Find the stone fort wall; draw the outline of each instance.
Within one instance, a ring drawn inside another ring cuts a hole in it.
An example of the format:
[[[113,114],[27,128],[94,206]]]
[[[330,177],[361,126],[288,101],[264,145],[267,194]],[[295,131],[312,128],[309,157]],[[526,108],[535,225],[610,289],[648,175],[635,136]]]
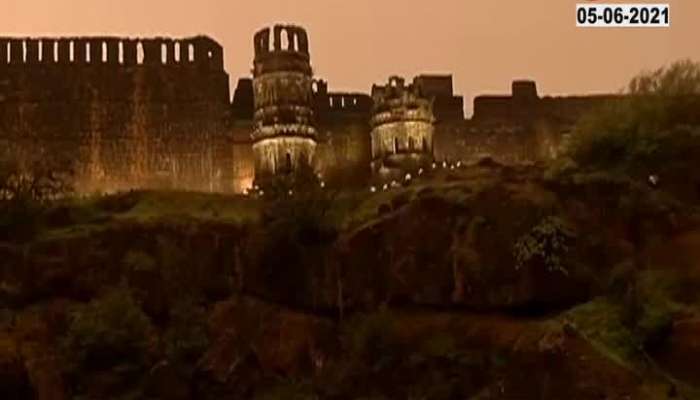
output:
[[[173,188],[185,190],[241,192],[252,185],[254,178],[254,158],[252,149],[253,117],[255,106],[252,78],[240,78],[232,99],[229,94],[229,78],[223,67],[223,50],[217,42],[205,36],[180,39],[165,38],[141,39],[107,37],[79,38],[0,38],[0,151],[26,158],[59,156],[71,160],[77,173],[78,190],[82,192],[125,190],[136,188]],[[462,97],[454,93],[451,75],[419,75],[412,84],[432,102],[435,117],[434,154],[437,160],[472,160],[488,156],[505,163],[523,163],[556,155],[560,143],[580,115],[616,96],[564,97],[540,97],[533,82],[515,81],[510,95],[480,96],[474,100],[474,116],[465,120]],[[370,124],[373,102],[369,93],[332,92],[325,81],[315,80],[312,86],[312,101],[318,135],[317,166],[324,179],[346,185],[365,185],[371,174]]]
[[[529,163],[558,156],[564,142],[578,120],[587,113],[610,102],[620,100],[619,95],[566,96],[562,97],[540,96],[537,91],[536,83],[532,81],[513,81],[511,94],[502,95],[487,95],[477,96],[474,100],[474,113],[471,119],[466,120],[452,119],[438,121],[436,140],[436,160],[462,160],[469,162],[485,157],[490,157],[497,161],[507,164]]]
[[[413,84],[426,97],[432,100],[435,118],[434,155],[436,160],[474,162],[486,156],[505,164],[529,163],[554,157],[560,152],[562,143],[581,115],[620,97],[611,95],[558,97],[540,96],[533,81],[514,81],[511,94],[477,96],[474,101],[474,115],[469,120],[464,117],[463,98],[454,93],[451,75],[420,75],[413,80]],[[318,168],[325,178],[342,184],[357,185],[366,183],[371,177],[371,161],[370,124],[373,102],[369,94],[361,93],[329,92],[326,81],[318,80],[314,84],[314,105],[319,138],[317,153]],[[252,119],[252,93],[249,80],[243,79],[239,81],[233,101],[238,126],[245,126],[245,121]],[[238,131],[236,171],[245,171],[236,187],[243,190],[248,182],[252,182],[252,154],[247,150],[251,145],[243,132]]]
[[[313,84],[313,105],[317,132],[316,165],[324,180],[356,186],[365,183],[369,179],[371,158],[370,149],[370,124],[372,100],[369,94],[360,93],[328,92],[327,83],[317,79]],[[232,113],[234,121],[234,168],[236,178],[234,185],[236,191],[240,192],[249,187],[254,178],[254,160],[250,135],[252,131],[252,122],[254,110],[253,101],[252,80],[244,78],[239,80],[232,101]]]
[[[0,139],[5,150],[21,156],[60,156],[73,161],[79,191],[111,191],[143,187],[214,191],[230,190],[232,155],[228,135],[229,92],[228,77],[223,68],[223,49],[212,39],[202,36],[177,40],[161,38],[149,39],[134,39],[107,37],[85,38],[0,38]]]

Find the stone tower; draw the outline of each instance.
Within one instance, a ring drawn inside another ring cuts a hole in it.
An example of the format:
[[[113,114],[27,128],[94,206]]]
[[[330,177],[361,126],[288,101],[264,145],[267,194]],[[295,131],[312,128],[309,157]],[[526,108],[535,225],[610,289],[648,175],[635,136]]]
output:
[[[253,147],[255,162],[255,179],[257,184],[263,184],[272,177],[278,174],[288,174],[296,170],[302,163],[314,164],[317,133],[314,124],[312,85],[312,73],[306,32],[300,27],[285,25],[275,25],[272,30],[266,28],[257,32],[254,38],[254,79],[253,84],[255,112],[254,116]]]
[[[372,170],[379,179],[399,179],[405,174],[433,162],[433,147],[434,117],[432,107],[432,101],[422,96],[417,86],[413,84],[406,86],[403,78],[391,77],[386,87],[374,85],[372,89],[372,96],[374,104],[371,122],[371,136]]]

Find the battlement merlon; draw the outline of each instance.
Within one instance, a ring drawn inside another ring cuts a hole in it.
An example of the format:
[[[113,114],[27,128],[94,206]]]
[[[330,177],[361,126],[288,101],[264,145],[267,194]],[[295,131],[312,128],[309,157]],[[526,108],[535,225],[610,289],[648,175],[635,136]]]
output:
[[[417,75],[413,80],[413,84],[424,97],[450,97],[454,96],[452,75],[448,74],[443,75],[425,74]]]
[[[464,98],[454,94],[452,74],[422,74],[417,76],[413,80],[413,86],[416,87],[419,94],[424,97],[433,100],[433,111],[435,118],[439,121],[460,121],[464,120]]]
[[[313,75],[310,65],[310,57],[307,32],[302,28],[294,25],[276,25],[272,28],[265,28],[257,32],[254,37],[254,68],[253,72],[254,76],[266,73],[280,71],[297,71],[309,75]],[[270,38],[271,32],[273,36],[271,42]]]
[[[182,39],[162,38],[80,37],[46,38],[24,38],[0,37],[0,68],[4,68],[31,65],[54,66],[142,66],[165,67],[169,66],[202,68],[214,71],[224,71],[223,47],[214,40],[206,36],[196,36]]]
[[[354,112],[367,113],[371,112],[372,106],[372,99],[368,94],[361,93],[332,92],[327,94],[328,107],[330,111],[345,112]]]

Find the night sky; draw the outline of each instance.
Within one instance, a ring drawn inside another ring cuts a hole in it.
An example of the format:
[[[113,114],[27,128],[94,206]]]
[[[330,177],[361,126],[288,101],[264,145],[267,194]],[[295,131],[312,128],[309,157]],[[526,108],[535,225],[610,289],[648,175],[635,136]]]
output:
[[[368,91],[373,83],[383,83],[389,75],[398,74],[410,77],[419,73],[454,73],[456,91],[467,98],[467,112],[471,111],[471,97],[486,93],[508,93],[511,79],[528,78],[537,80],[541,94],[581,94],[618,91],[638,71],[657,67],[681,58],[700,60],[700,0],[671,0],[671,29],[583,29],[575,27],[575,0],[435,0],[431,1],[399,0],[279,0],[273,1],[195,0],[1,0],[0,25],[2,34],[24,36],[116,35],[121,36],[171,36],[210,35],[224,46],[227,68],[233,85],[238,77],[249,75],[253,56],[252,35],[259,29],[277,22],[301,24],[309,31],[312,61],[316,76],[328,80],[331,90]]]

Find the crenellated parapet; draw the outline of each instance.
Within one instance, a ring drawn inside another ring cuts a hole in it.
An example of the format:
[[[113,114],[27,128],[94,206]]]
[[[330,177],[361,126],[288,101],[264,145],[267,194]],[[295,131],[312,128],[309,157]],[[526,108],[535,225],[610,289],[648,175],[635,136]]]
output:
[[[0,141],[6,141],[29,153],[41,151],[72,159],[77,190],[84,192],[148,188],[176,187],[193,190],[224,190],[229,183],[231,169],[226,166],[231,153],[227,145],[226,126],[230,103],[228,77],[223,67],[223,51],[220,45],[210,38],[200,36],[182,39],[160,38],[145,39],[110,37],[16,38],[0,37]]]
[[[373,105],[372,99],[369,95],[358,93],[328,93],[328,104],[329,110],[333,112],[348,113],[356,112],[363,113],[370,113]]]
[[[19,102],[52,102],[132,101],[159,102],[210,101],[230,103],[228,77],[223,67],[223,48],[215,41],[203,35],[184,39],[159,38],[139,39],[111,37],[21,38],[0,37],[0,82],[8,82],[0,88],[0,101]]]
[[[383,179],[400,177],[403,173],[417,169],[433,160],[433,137],[435,120],[432,108],[432,100],[422,95],[417,85],[406,85],[403,78],[392,76],[385,86],[374,85],[372,89],[373,111],[371,122],[372,170]]]
[[[100,37],[33,38],[22,38],[0,37],[0,68],[8,67],[40,65],[47,66],[126,66],[195,67],[217,71],[223,71],[223,49],[217,42],[205,36],[181,39],[161,38],[142,39],[138,38]]]
[[[418,121],[432,124],[434,120],[431,100],[422,96],[416,85],[406,85],[404,78],[393,76],[390,77],[387,85],[383,86],[373,85],[372,90],[373,109],[372,124],[374,126],[395,122]]]
[[[368,122],[371,114],[373,103],[371,96],[365,93],[349,92],[328,92],[325,82],[321,81],[319,90],[319,83],[315,81],[315,88],[313,92],[315,113],[319,122],[326,122],[339,118],[343,120],[350,118],[356,119],[361,118]]]
[[[255,57],[263,57],[274,52],[296,52],[304,55],[309,56],[308,37],[304,29],[294,25],[278,25],[271,28],[268,27],[261,30],[254,35],[254,41]],[[273,38],[269,37],[272,32]]]
[[[257,32],[254,37],[254,75],[282,71],[288,72],[293,71],[299,72],[308,75],[312,75],[307,33],[303,28],[292,25],[276,25],[271,28],[265,28]]]

